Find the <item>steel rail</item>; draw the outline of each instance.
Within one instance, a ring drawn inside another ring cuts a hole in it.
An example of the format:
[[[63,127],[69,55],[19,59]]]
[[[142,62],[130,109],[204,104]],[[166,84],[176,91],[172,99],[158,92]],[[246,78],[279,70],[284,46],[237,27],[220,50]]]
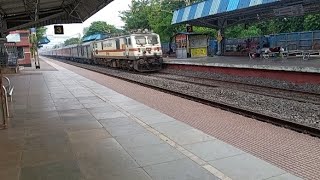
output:
[[[258,85],[254,85],[238,82],[234,82],[222,80],[217,80],[208,78],[204,78],[191,76],[184,76],[184,77],[207,81],[210,81],[210,83],[214,83],[216,82],[220,83],[229,84],[230,85],[214,85],[206,83],[199,82],[195,82],[189,79],[190,80],[185,80],[179,79],[172,77],[165,77],[161,76],[161,73],[168,75],[171,75],[183,77],[182,75],[177,75],[176,74],[164,73],[162,72],[158,74],[154,74],[150,75],[156,77],[175,81],[193,84],[198,85],[215,88],[219,87],[223,88],[227,87],[233,89],[236,87],[229,87],[238,85],[247,86],[251,88],[260,88],[266,90],[266,89],[270,90],[274,90],[279,92],[288,93],[292,93],[296,95],[303,93],[307,95],[318,96],[320,100],[320,94],[300,91],[283,89],[279,88],[269,87]],[[260,92],[248,89],[246,89],[240,88],[242,89],[237,89],[235,90],[239,91],[244,92],[261,95],[277,98],[279,98],[296,101],[304,103],[307,103],[320,104],[320,101],[314,101],[301,98],[296,98],[287,96],[283,96],[278,94],[273,94],[264,92]]]

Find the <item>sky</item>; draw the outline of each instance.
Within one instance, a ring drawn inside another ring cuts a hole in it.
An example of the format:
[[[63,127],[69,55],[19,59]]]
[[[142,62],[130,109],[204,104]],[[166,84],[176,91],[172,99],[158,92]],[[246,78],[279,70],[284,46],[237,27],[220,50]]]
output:
[[[121,20],[119,16],[120,15],[119,11],[121,11],[128,10],[131,3],[131,0],[115,0],[105,7],[81,24],[65,24],[64,27],[64,35],[54,35],[54,30],[53,25],[47,26],[47,35],[50,41],[52,41],[46,46],[49,47],[57,44],[65,42],[63,41],[69,38],[82,36],[83,28],[86,27],[90,26],[91,23],[95,21],[105,21],[109,24],[116,26],[117,28],[121,28],[124,24]]]

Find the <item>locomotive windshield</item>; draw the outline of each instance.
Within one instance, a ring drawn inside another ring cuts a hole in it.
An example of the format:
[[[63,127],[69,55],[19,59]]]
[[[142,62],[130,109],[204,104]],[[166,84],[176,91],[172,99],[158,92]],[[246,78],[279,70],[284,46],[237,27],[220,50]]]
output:
[[[148,41],[148,44],[158,44],[158,37],[153,35],[154,36],[149,36],[147,37]]]
[[[148,36],[136,36],[135,39],[137,44],[140,45],[144,45],[148,44],[152,45],[157,44],[159,43],[158,38],[158,37],[154,35],[150,35]]]
[[[145,36],[136,36],[135,39],[137,44],[139,45],[143,45],[147,44]]]

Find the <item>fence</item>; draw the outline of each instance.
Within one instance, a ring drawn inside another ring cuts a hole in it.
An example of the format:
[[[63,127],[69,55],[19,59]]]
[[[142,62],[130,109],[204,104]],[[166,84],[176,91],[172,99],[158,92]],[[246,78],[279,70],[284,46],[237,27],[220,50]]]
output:
[[[304,32],[284,33],[272,35],[271,34],[269,39],[271,47],[285,47],[289,50],[311,50],[315,48],[315,46],[320,46],[320,31],[310,31],[308,32]]]

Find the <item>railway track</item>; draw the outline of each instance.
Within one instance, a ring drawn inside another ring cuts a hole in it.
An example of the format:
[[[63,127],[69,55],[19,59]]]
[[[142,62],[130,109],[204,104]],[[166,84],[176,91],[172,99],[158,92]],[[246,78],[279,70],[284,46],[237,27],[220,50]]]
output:
[[[169,89],[162,87],[151,85],[147,83],[139,82],[138,80],[134,79],[127,78],[125,75],[126,72],[122,71],[99,66],[84,64],[63,60],[59,60],[59,61],[72,65],[106,75],[140,85],[167,93],[184,98],[204,104],[215,107],[235,113],[248,117],[256,119],[261,121],[271,123],[283,127],[290,129],[313,136],[320,137],[320,129],[312,126],[295,122],[290,121],[271,115],[267,115],[262,113],[256,112],[252,110],[235,106],[228,104],[205,99],[189,95],[179,92],[173,91]],[[156,73],[154,74],[144,75],[142,76],[156,77],[160,75]],[[273,97],[282,98],[284,97],[276,95]],[[203,86],[203,83],[197,83],[195,84]],[[184,79],[185,83],[192,83]],[[165,79],[175,80],[173,78],[169,79],[169,77]],[[137,75],[141,75],[143,74],[139,74],[133,73]],[[209,87],[214,86],[212,85],[208,85]],[[293,98],[286,98],[291,100]],[[301,93],[300,91],[295,93]],[[312,101],[307,100],[310,102]]]
[[[257,85],[251,85],[243,83],[237,82],[232,82],[207,78],[202,78],[191,76],[185,76],[161,72],[161,73],[152,74],[150,76],[168,79],[168,80],[172,80],[182,82],[195,84],[210,87],[216,87],[232,89],[239,91],[267,96],[277,98],[292,100],[305,103],[320,104],[320,94],[290,90],[282,89],[278,88],[261,86]]]

